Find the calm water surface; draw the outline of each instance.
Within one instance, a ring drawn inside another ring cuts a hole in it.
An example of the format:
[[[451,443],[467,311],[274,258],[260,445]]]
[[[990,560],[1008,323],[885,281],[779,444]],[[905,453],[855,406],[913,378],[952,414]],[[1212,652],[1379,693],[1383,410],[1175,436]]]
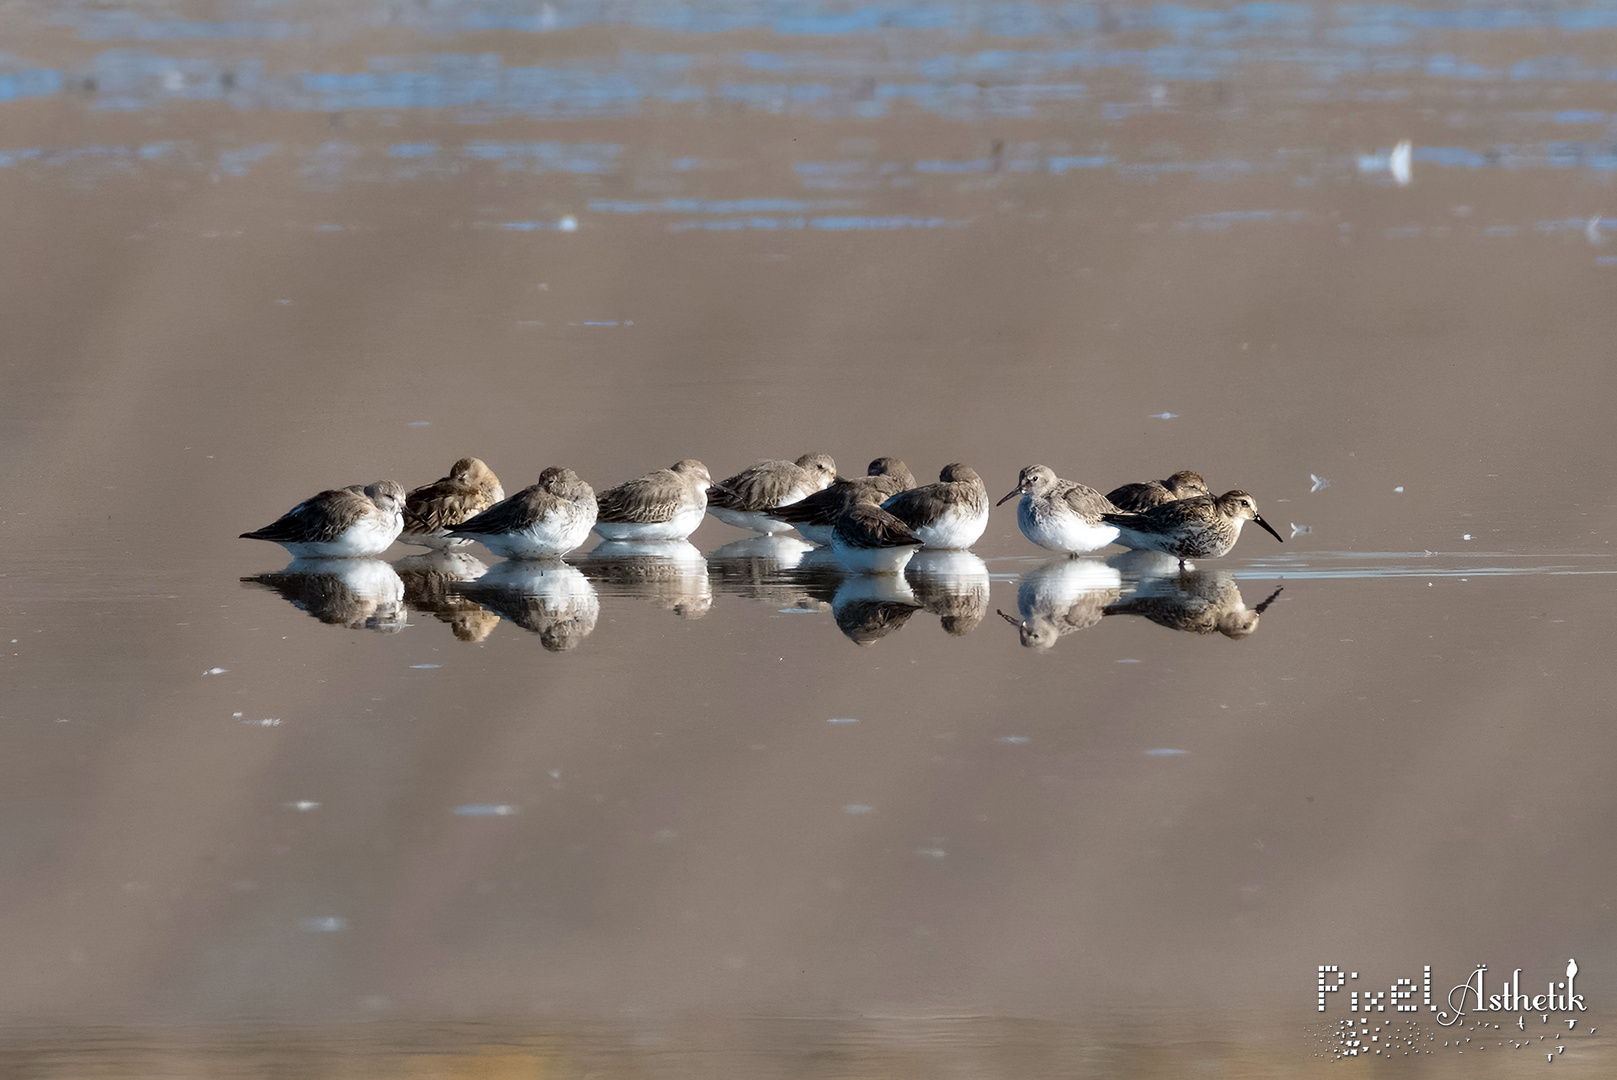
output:
[[[1293,1076],[1329,1066],[1396,1075],[1609,1075],[1617,1060],[1617,869],[1611,677],[1617,309],[1617,9],[1606,3],[1468,6],[696,3],[12,4],[0,18],[0,326],[0,538],[0,1072],[21,1076]],[[928,479],[948,461],[971,462],[997,499],[1035,461],[1103,489],[1188,468],[1253,495],[1286,544],[1257,531],[1185,576],[1133,557],[1047,561],[1000,507],[972,554],[918,556],[902,579],[850,578],[799,541],[758,541],[711,519],[674,551],[585,550],[541,568],[468,557],[288,566],[278,547],[234,539],[321,488],[389,477],[415,487],[475,453],[514,491],[561,463],[600,488],[689,456],[725,477],[756,459],[828,451],[849,472],[890,453]],[[1396,1019],[1359,1060],[1340,1061],[1346,1005],[1315,1011],[1317,968],[1340,964],[1372,991],[1431,966],[1437,1000],[1481,963],[1540,987],[1575,956],[1589,1010],[1574,1029],[1511,1012],[1494,1031]]]

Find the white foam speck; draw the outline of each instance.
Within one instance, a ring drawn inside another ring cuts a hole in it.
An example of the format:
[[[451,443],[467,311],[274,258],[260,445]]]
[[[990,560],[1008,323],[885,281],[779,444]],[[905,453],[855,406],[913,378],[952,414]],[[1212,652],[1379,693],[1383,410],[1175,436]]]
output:
[[[1395,486],[1394,491],[1396,493],[1404,493],[1405,489],[1404,486]]]
[[[435,664],[415,664],[409,666],[413,669],[424,670],[433,669],[437,669],[441,667],[441,665]]]
[[[467,804],[455,808],[454,813],[461,816],[511,816],[517,812],[517,807],[510,804]]]
[[[225,669],[221,667],[216,667],[206,670],[203,674],[206,676],[219,675],[227,672],[228,669]]]
[[[845,813],[854,815],[871,813],[875,809],[871,806],[862,804],[848,804],[843,807]]]
[[[319,802],[310,800],[298,800],[282,804],[286,807],[300,812],[307,812],[317,809],[321,805]]]
[[[832,718],[827,721],[833,724],[849,724],[858,722],[857,718]]]
[[[345,918],[333,916],[324,916],[304,919],[299,924],[303,930],[311,932],[338,932],[347,928],[347,922]]]
[[[1144,752],[1151,756],[1173,756],[1184,755],[1188,753],[1186,750],[1177,748],[1153,748]]]
[[[997,741],[1012,745],[1025,745],[1029,743],[1029,737],[1018,735],[1000,736]]]

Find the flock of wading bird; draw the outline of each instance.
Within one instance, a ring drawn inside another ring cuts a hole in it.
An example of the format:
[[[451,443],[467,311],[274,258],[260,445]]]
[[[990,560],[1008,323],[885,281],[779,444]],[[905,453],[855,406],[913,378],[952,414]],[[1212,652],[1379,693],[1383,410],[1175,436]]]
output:
[[[962,557],[982,567],[981,560],[964,552],[984,534],[992,507],[1016,498],[1019,530],[1038,546],[1072,557],[1116,543],[1176,565],[1182,602],[1120,612],[1114,582],[1096,578],[1072,559],[1040,569],[1055,580],[1044,596],[1019,587],[1020,625],[1024,644],[1040,647],[1107,614],[1141,614],[1177,629],[1245,636],[1269,601],[1247,610],[1227,573],[1201,581],[1185,560],[1225,555],[1250,519],[1281,541],[1244,490],[1213,496],[1200,475],[1184,470],[1164,480],[1125,484],[1105,494],[1036,464],[1022,469],[1015,488],[994,504],[980,476],[964,463],[946,465],[936,483],[920,485],[902,461],[884,456],[870,463],[865,476],[840,477],[831,456],[815,453],[792,460],[764,460],[716,484],[703,464],[690,458],[597,493],[569,468],[546,468],[535,484],[507,498],[497,477],[480,458],[461,458],[444,478],[407,492],[393,480],[322,491],[262,528],[241,536],[280,543],[295,559],[284,572],[244,580],[270,586],[324,621],[395,629],[362,603],[348,611],[343,596],[375,593],[356,566],[385,552],[396,540],[434,550],[440,562],[398,563],[399,571],[457,577],[456,564],[488,569],[462,552],[475,541],[508,561],[496,578],[527,598],[525,611],[494,610],[553,639],[547,646],[567,649],[593,627],[594,611],[578,611],[579,585],[595,596],[582,575],[558,560],[597,533],[603,540],[590,559],[702,556],[685,541],[707,514],[778,544],[793,529],[810,544],[829,549],[838,572],[855,582],[837,622],[853,640],[865,643],[890,631],[898,608],[919,609],[881,581],[903,582],[906,565],[922,551],[921,577],[960,577]],[[986,609],[986,568],[974,619],[940,611],[952,633],[971,629]],[[1083,619],[1061,605],[1073,592],[1090,594]],[[455,622],[459,610],[432,610],[465,637],[487,636]],[[459,602],[476,599],[476,589],[461,589]]]

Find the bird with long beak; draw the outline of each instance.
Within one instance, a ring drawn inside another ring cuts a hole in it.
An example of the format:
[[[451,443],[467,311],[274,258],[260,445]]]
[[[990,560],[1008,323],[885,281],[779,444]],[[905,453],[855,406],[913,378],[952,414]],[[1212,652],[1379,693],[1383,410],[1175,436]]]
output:
[[[1104,514],[1118,512],[1118,508],[1098,491],[1079,482],[1061,479],[1047,466],[1036,464],[1021,470],[1017,487],[995,505],[1000,505],[1019,495],[1018,524],[1021,531],[1030,541],[1049,550],[1074,555],[1096,550],[1118,540],[1119,528],[1102,520]]]
[[[1132,548],[1160,551],[1178,558],[1182,569],[1187,559],[1221,557],[1234,547],[1245,521],[1252,520],[1282,543],[1284,538],[1259,515],[1253,496],[1237,488],[1220,496],[1199,496],[1166,503],[1140,513],[1107,513],[1102,515],[1102,521],[1117,527],[1120,542]]]

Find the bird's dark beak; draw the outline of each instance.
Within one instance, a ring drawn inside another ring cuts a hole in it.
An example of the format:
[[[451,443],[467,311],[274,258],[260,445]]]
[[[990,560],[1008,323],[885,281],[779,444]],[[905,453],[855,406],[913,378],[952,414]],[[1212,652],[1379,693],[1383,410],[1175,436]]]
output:
[[[1254,516],[1254,522],[1260,526],[1274,537],[1277,541],[1284,542],[1284,540],[1276,530],[1260,516]]]
[[[1025,625],[1022,621],[1007,614],[1001,609],[996,609],[996,613],[1002,618],[1009,623],[1016,626],[1021,627]]]
[[[1020,487],[1018,488],[1014,490],[999,500],[995,505],[997,506],[1001,505],[1023,493]]]
[[[1275,600],[1283,590],[1284,586],[1280,586],[1263,601],[1254,607],[1252,611],[1261,616],[1264,612]]]

